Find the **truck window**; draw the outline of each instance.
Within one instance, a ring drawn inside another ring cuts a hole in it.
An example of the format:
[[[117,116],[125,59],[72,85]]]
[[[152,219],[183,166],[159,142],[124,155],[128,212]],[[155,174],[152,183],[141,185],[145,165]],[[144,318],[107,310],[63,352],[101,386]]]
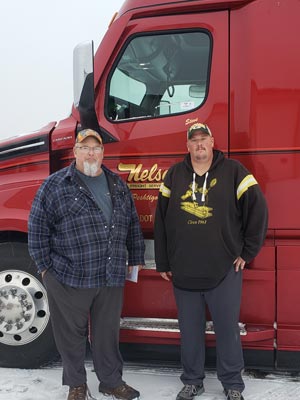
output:
[[[110,75],[108,82],[108,97],[106,101],[106,115],[111,120],[124,120],[140,118],[152,118],[187,112],[200,107],[207,95],[211,49],[211,38],[206,31],[198,31],[174,32],[151,35],[137,36],[126,43]]]

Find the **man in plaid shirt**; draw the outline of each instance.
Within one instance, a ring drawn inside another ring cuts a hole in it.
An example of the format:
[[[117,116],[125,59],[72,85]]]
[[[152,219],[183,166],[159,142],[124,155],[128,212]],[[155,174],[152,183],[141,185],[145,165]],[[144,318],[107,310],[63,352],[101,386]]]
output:
[[[29,252],[43,278],[47,291],[55,341],[63,362],[63,384],[70,386],[68,400],[87,400],[90,395],[86,382],[86,372],[84,364],[89,318],[91,331],[91,346],[96,374],[100,382],[99,389],[101,393],[125,400],[139,397],[139,392],[122,381],[123,361],[119,351],[119,326],[123,300],[123,292],[126,274],[134,266],[138,266],[140,270],[144,264],[144,242],[139,220],[131,194],[125,182],[102,164],[104,149],[100,135],[91,129],[86,129],[78,133],[74,149],[75,161],[69,166],[49,176],[41,186],[33,202],[29,219]],[[126,263],[128,257],[128,270]]]

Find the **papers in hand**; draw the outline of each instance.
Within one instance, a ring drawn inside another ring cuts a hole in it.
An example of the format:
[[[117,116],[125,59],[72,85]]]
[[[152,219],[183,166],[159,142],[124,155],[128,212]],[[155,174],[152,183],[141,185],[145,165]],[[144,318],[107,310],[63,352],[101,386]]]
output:
[[[131,272],[128,271],[126,276],[126,280],[131,281],[136,283],[138,281],[138,277],[139,267],[137,266],[133,266]]]

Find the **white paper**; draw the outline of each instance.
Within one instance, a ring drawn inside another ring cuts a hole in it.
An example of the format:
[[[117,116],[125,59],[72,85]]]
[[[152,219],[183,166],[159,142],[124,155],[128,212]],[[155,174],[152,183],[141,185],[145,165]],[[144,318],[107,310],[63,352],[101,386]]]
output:
[[[133,266],[131,272],[128,271],[126,276],[126,280],[131,281],[137,283],[138,279],[139,266],[138,268],[138,266]]]
[[[195,108],[195,104],[194,101],[182,101],[181,103],[180,101],[180,106],[181,110],[190,110]]]

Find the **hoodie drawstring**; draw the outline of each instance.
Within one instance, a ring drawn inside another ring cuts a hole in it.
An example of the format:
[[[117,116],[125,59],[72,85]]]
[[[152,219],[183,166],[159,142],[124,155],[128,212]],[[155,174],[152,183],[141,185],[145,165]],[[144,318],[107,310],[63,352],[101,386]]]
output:
[[[205,193],[206,195],[207,182],[208,172],[206,172],[204,180],[204,183],[202,189],[202,194],[201,201],[204,202],[205,202]],[[192,197],[193,201],[196,201],[196,196],[195,192],[196,188],[196,174],[194,171],[193,175],[192,190]]]
[[[195,180],[196,178],[196,174],[194,171],[193,175],[192,190],[192,197],[193,201],[196,201],[195,188],[196,184]]]
[[[206,172],[203,186],[202,190],[202,194],[201,201],[204,202],[205,200],[205,196],[206,192],[207,182],[208,172]]]

